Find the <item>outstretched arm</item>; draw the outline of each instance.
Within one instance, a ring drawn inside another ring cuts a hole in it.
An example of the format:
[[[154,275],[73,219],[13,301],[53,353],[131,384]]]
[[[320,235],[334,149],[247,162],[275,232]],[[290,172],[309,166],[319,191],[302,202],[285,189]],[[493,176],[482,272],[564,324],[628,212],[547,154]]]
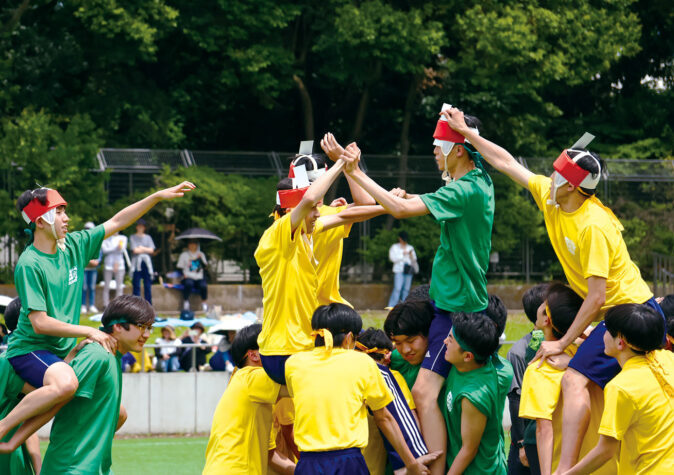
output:
[[[568,471],[564,472],[565,475],[586,474],[590,474],[597,470],[608,461],[615,456],[618,450],[620,442],[618,440],[606,435],[600,435],[598,443],[584,458]]]
[[[137,202],[121,210],[110,219],[104,223],[105,233],[106,238],[126,228],[136,221],[162,200],[171,200],[178,197],[182,197],[185,193],[194,189],[195,185],[185,180],[179,185],[156,192]]]
[[[305,193],[301,201],[291,212],[291,227],[294,232],[300,226],[302,222],[312,209],[321,201],[331,185],[343,170],[344,164],[342,160],[338,160],[329,170],[315,181],[311,185]]]
[[[382,206],[376,205],[372,205],[370,206],[354,206],[346,209],[337,214],[326,216],[319,218],[323,224],[323,231],[328,230],[340,226],[364,221],[386,213],[386,210]]]
[[[369,205],[375,205],[376,203],[375,199],[371,196],[349,175],[345,174],[353,200],[354,204],[358,206]],[[344,149],[337,141],[332,133],[326,133],[321,141],[321,147],[329,158],[335,162],[340,158],[344,151]]]
[[[361,152],[355,143],[351,143],[346,149],[342,157],[346,164],[346,172],[364,189],[393,216],[398,219],[429,214],[428,209],[418,195],[411,198],[407,199],[400,197],[396,190],[387,191],[366,175],[358,166]]]
[[[458,132],[466,138],[495,169],[509,176],[512,180],[528,189],[529,178],[534,174],[518,162],[514,158],[508,151],[494,143],[482,137],[466,125],[463,112],[456,108],[452,108],[440,113],[448,120],[450,127]]]

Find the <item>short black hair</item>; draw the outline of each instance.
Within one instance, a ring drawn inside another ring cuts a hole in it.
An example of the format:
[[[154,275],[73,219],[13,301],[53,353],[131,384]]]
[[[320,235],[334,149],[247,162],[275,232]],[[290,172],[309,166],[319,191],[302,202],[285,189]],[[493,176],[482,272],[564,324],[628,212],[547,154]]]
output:
[[[404,241],[405,243],[409,242],[409,237],[408,233],[404,230],[402,230],[398,233],[398,237]]]
[[[286,177],[280,180],[277,184],[277,192],[284,190],[289,190],[293,189],[293,184],[291,178]],[[275,213],[279,216],[285,216],[286,210],[279,205],[281,204],[276,204],[273,211]]]
[[[262,328],[262,324],[256,323],[243,328],[238,331],[231,345],[230,353],[235,365],[239,368],[245,367],[245,364],[248,350],[258,350],[259,348],[257,340]]]
[[[586,155],[579,159],[576,163],[579,167],[589,172],[593,175],[601,175],[605,167],[605,164],[598,154],[587,150],[569,150],[568,154],[570,158],[576,157],[579,153],[586,152],[594,158],[592,158]],[[591,189],[579,187],[585,195],[593,195],[596,193],[596,189]]]
[[[611,308],[607,311],[604,319],[607,331],[614,337],[621,336],[632,346],[636,348],[638,352],[648,352],[661,348],[665,335],[665,327],[662,316],[655,310],[649,306],[644,304],[621,304]]]
[[[37,198],[39,202],[43,205],[47,205],[47,196],[48,188],[38,188],[33,190],[27,190],[22,193],[17,200],[17,204],[16,205],[19,212],[21,213],[24,209],[32,200]]]
[[[358,334],[357,341],[370,349],[375,348],[392,351],[393,347],[392,341],[387,336],[383,330],[371,327]],[[369,353],[370,356],[377,361],[382,361],[385,357],[385,355],[378,353]]]
[[[663,298],[663,299],[659,304],[666,318],[674,318],[674,294],[669,294]]]
[[[19,297],[16,297],[8,304],[5,310],[4,316],[5,322],[9,331],[12,332],[16,329],[17,326],[21,308],[21,301]]]
[[[404,335],[409,336],[422,335],[427,337],[434,314],[432,304],[428,301],[406,301],[398,304],[392,309],[386,318],[384,325],[384,330],[387,336],[392,337],[396,335]]]
[[[496,351],[499,345],[499,339],[500,335],[495,322],[484,314],[478,313],[468,313],[458,312],[453,315],[453,330],[455,335],[471,347],[471,351],[462,347],[463,350],[473,352],[476,362],[483,363]]]
[[[360,316],[354,309],[347,305],[340,303],[330,303],[332,304],[319,306],[315,311],[312,317],[312,330],[326,329],[330,331],[333,337],[333,343],[334,347],[340,347],[348,333],[352,333],[354,340],[362,329],[362,320]],[[325,345],[324,337],[316,336],[315,345],[317,347]]]
[[[550,313],[549,317],[553,326],[552,331],[555,338],[559,339],[563,337],[572,324],[584,300],[569,287],[559,282],[556,282],[549,285],[546,295],[546,300]]]
[[[410,301],[431,301],[430,294],[430,284],[422,284],[411,289],[411,290],[405,300],[405,302]]]
[[[142,297],[126,294],[113,299],[104,310],[101,320],[104,332],[112,333],[112,326],[111,322],[124,319],[125,323],[120,323],[125,330],[129,330],[129,324],[144,325],[151,325],[155,319],[155,313],[152,305]]]
[[[313,163],[306,154],[297,154],[290,157],[292,162],[295,162],[294,166],[297,167],[305,164],[306,171],[313,171],[314,167]],[[313,153],[309,155],[314,159],[316,163],[317,169],[325,168],[327,162],[325,155],[318,153]]]
[[[528,289],[522,296],[522,303],[524,311],[528,319],[534,324],[536,324],[538,308],[542,305],[545,300],[545,296],[549,285],[548,283],[541,283],[543,284],[538,284]]]
[[[488,294],[488,306],[484,313],[496,323],[499,336],[503,334],[505,330],[507,319],[507,309],[504,303],[500,297],[494,294]]]

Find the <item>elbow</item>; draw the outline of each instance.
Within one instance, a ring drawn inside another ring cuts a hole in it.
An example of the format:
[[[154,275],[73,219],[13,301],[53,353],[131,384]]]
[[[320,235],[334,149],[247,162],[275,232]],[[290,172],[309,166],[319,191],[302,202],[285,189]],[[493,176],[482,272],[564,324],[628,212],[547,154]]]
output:
[[[33,331],[38,335],[44,335],[46,331],[46,330],[45,326],[41,320],[36,320],[31,322],[32,323]]]

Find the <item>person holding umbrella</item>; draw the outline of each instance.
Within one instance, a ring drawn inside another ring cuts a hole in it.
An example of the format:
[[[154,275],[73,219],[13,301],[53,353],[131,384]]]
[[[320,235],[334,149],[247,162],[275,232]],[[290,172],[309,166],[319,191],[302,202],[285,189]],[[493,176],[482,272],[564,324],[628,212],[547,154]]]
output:
[[[202,310],[206,311],[208,307],[208,290],[204,270],[208,263],[206,256],[200,249],[198,240],[191,238],[188,242],[187,249],[180,254],[177,266],[183,273],[183,278],[182,282],[183,288],[183,310],[190,310],[189,297],[193,290],[197,288],[200,293],[202,301]]]

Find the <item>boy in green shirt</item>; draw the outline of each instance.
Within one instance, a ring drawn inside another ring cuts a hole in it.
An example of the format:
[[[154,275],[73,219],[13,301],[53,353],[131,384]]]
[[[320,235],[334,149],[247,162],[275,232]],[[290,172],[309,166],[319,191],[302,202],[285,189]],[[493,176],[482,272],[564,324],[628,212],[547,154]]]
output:
[[[506,462],[502,429],[502,420],[505,395],[499,386],[499,378],[492,356],[498,347],[499,337],[496,324],[487,316],[480,314],[454,314],[452,332],[445,340],[446,349],[445,358],[452,366],[446,383],[447,431],[448,436],[447,461],[449,468],[448,475],[461,474],[506,474]],[[510,369],[510,379],[512,379],[512,369]]]
[[[24,192],[17,201],[17,207],[28,224],[33,240],[19,258],[15,271],[15,282],[22,305],[17,327],[9,343],[7,358],[19,376],[36,389],[26,396],[0,423],[0,439],[14,427],[32,417],[47,412],[72,398],[78,388],[78,381],[73,369],[62,360],[75,345],[76,338],[85,337],[97,342],[107,351],[114,354],[117,343],[111,336],[93,328],[79,325],[83,273],[87,263],[98,255],[103,239],[127,227],[161,201],[176,198],[193,189],[194,185],[187,181],[174,187],[159,191],[125,208],[103,224],[89,230],[68,233],[68,217],[65,210],[67,203],[56,190],[41,188]]]
[[[437,399],[451,366],[442,356],[445,349],[443,341],[451,331],[452,315],[456,312],[483,312],[487,306],[486,272],[488,268],[494,210],[494,191],[491,179],[483,168],[481,155],[458,133],[449,127],[446,117],[442,116],[438,122],[434,133],[435,159],[446,185],[431,194],[412,195],[398,189],[388,192],[372,180],[359,168],[360,150],[355,143],[348,145],[342,157],[346,161],[345,172],[391,214],[398,219],[430,214],[441,224],[440,244],[433,263],[430,293],[433,303],[435,315],[428,336],[428,349],[412,391],[418,410],[423,434],[430,451],[443,451],[446,445],[446,435]],[[434,475],[444,473],[444,456],[430,466]],[[477,118],[469,117],[470,125],[476,132],[480,123]],[[444,104],[443,111],[452,107]]]

